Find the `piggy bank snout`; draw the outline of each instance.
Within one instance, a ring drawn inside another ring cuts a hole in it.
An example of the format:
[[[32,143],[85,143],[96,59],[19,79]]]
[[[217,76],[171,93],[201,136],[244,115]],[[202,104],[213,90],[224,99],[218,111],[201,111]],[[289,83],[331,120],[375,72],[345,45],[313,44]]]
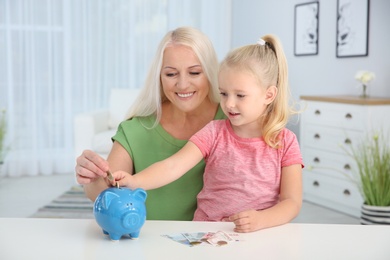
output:
[[[125,214],[124,215],[122,223],[125,228],[129,229],[137,227],[142,225],[143,224],[143,220],[138,213],[130,212]]]

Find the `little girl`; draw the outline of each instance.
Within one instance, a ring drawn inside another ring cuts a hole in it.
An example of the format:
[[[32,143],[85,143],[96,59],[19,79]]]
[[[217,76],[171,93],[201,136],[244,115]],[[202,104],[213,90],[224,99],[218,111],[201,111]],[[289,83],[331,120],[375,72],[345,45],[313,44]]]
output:
[[[287,64],[281,44],[274,35],[266,35],[255,44],[241,47],[230,52],[221,64],[219,74],[219,86],[221,97],[221,106],[228,119],[211,122],[190,138],[188,143],[178,152],[165,160],[156,163],[133,176],[121,170],[114,173],[115,180],[111,183],[134,189],[140,187],[147,190],[157,188],[174,181],[182,176],[204,158],[206,163],[203,188],[197,197],[197,209],[194,216],[194,221],[234,221],[236,232],[250,232],[287,223],[298,215],[302,202],[302,158],[296,137],[293,132],[285,128],[290,115],[295,112],[289,105],[289,94]]]

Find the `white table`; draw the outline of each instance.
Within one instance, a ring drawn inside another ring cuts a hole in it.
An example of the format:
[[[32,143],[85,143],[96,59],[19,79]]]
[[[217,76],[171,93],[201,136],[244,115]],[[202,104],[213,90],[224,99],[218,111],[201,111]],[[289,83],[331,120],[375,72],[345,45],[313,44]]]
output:
[[[237,259],[241,260],[248,259],[344,259],[368,259],[373,260],[390,259],[390,226],[335,225],[331,224],[288,224],[255,232],[238,235],[239,242],[233,242],[221,247],[205,246],[188,247],[160,235],[184,232],[215,232],[220,230],[228,233],[232,233],[233,224],[225,222],[205,222],[147,221],[143,227],[138,240],[132,240],[125,237],[115,243],[104,235],[94,219],[44,219],[22,218],[0,218],[0,259],[8,260],[19,259],[119,259],[218,259]]]

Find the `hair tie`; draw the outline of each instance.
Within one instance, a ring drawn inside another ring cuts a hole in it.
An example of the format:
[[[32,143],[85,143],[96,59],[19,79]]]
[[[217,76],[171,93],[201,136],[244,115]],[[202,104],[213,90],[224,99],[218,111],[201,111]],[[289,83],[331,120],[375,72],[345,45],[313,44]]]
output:
[[[258,45],[264,46],[266,43],[263,39],[260,38],[257,42]]]

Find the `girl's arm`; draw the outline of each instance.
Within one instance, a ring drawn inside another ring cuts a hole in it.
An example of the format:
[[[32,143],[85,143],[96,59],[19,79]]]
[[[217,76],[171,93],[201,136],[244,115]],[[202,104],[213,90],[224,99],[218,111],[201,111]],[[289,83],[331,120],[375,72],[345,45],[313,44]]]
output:
[[[115,180],[112,184],[115,185],[117,181],[120,186],[125,186],[131,189],[142,188],[146,190],[158,188],[175,181],[196,165],[203,157],[203,156],[199,148],[193,143],[190,140],[185,146],[176,153],[164,160],[155,163],[138,173],[131,175],[126,172],[122,171],[115,172],[113,173]]]
[[[274,206],[264,210],[249,210],[230,216],[229,220],[235,222],[235,232],[250,232],[270,227],[281,225],[289,222],[297,216],[302,206],[302,168],[301,164],[296,164],[291,166],[283,167],[282,170],[280,193],[280,201]]]

